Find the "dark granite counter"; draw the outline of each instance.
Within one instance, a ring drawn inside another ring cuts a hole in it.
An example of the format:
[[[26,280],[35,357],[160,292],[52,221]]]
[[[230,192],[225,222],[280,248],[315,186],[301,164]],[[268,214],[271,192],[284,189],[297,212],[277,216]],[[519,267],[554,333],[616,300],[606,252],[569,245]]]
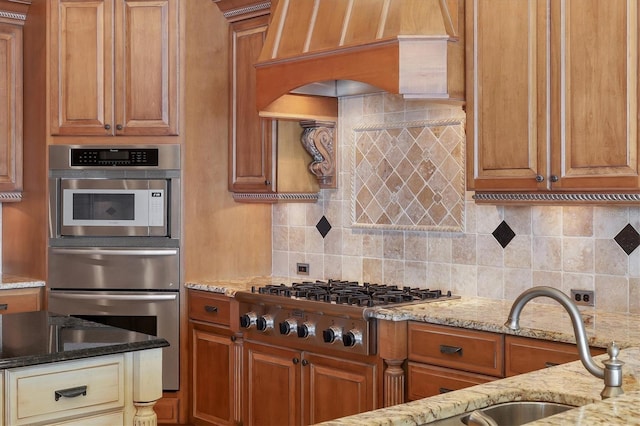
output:
[[[19,367],[128,352],[164,347],[170,345],[165,339],[100,324],[76,318],[64,316],[44,311],[29,312],[0,315],[0,369]]]

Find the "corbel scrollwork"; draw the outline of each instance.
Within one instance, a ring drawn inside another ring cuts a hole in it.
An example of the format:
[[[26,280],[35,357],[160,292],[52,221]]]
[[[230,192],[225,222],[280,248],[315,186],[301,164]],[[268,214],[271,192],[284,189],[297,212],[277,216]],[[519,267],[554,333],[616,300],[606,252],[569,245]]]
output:
[[[312,120],[304,120],[299,123],[303,129],[301,141],[306,150],[311,156],[313,160],[309,165],[309,171],[317,177],[321,188],[337,188],[336,163],[335,130],[335,122],[320,121]]]

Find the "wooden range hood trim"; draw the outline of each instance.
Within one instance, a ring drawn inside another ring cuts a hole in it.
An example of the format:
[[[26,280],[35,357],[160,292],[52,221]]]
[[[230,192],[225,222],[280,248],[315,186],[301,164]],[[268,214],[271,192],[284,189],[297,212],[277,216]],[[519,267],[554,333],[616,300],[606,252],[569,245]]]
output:
[[[256,64],[256,103],[259,111],[268,110],[272,102],[296,89],[312,83],[335,80],[352,80],[374,86],[380,91],[396,94],[403,94],[406,98],[458,99],[456,95],[450,92],[447,58],[448,41],[446,37],[432,36],[402,36],[395,39],[362,46],[352,47],[278,60],[273,60]]]

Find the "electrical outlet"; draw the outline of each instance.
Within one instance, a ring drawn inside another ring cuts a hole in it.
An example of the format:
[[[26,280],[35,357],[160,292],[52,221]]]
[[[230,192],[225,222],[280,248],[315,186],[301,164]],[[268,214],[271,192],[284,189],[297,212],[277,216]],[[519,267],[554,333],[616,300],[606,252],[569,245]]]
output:
[[[310,268],[308,263],[297,263],[296,265],[297,269],[297,273],[300,275],[309,275],[309,270]]]
[[[579,305],[590,306],[594,306],[595,302],[595,295],[594,291],[588,290],[583,290],[571,289],[571,297],[576,304]]]

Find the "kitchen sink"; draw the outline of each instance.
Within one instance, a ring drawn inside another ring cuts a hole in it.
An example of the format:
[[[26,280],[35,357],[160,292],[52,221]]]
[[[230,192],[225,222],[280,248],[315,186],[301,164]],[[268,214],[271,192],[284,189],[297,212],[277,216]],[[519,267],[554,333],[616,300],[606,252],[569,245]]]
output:
[[[550,402],[524,401],[516,401],[498,404],[462,414],[454,417],[435,421],[430,425],[441,426],[460,426],[463,424],[473,426],[484,426],[503,425],[516,426],[521,425],[566,411],[577,407],[565,404]]]

